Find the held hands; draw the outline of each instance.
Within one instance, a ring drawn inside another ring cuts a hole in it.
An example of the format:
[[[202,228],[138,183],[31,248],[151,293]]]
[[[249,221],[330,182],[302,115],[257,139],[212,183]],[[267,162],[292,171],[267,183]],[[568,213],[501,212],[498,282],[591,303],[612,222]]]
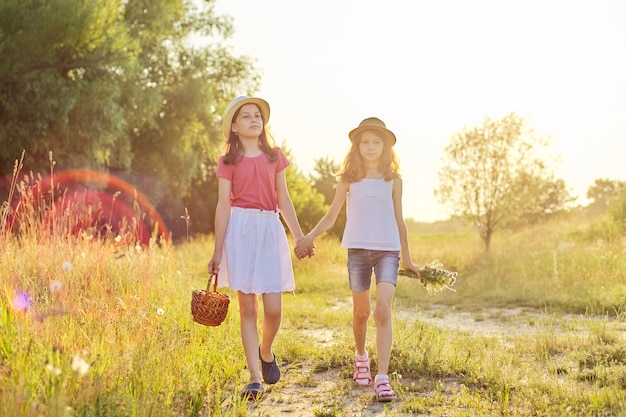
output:
[[[315,255],[315,249],[316,247],[312,238],[308,235],[301,238],[296,241],[296,245],[294,249],[294,253],[299,260],[301,260],[305,257],[309,258]]]

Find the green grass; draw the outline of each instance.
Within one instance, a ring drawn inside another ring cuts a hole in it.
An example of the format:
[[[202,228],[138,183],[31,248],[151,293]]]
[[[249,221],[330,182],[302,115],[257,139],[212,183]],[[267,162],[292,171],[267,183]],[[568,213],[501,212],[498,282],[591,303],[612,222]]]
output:
[[[234,293],[227,319],[220,327],[205,327],[192,322],[190,303],[192,289],[205,288],[212,240],[208,236],[174,247],[140,248],[112,240],[37,238],[15,239],[6,234],[0,238],[0,416],[222,416],[273,415],[290,408],[292,415],[333,416],[348,415],[355,407],[374,408],[370,394],[355,394],[351,381],[354,344],[351,329],[351,302],[346,273],[346,254],[333,239],[319,239],[315,258],[295,262],[296,292],[284,295],[284,321],[275,346],[285,374],[258,405],[244,404],[238,395],[248,379],[239,333],[238,307]],[[626,350],[624,340],[626,312],[626,252],[621,241],[607,242],[589,238],[584,224],[561,222],[495,236],[489,256],[484,253],[481,241],[473,234],[410,235],[413,260],[422,265],[438,258],[449,269],[461,273],[454,291],[428,295],[419,282],[400,276],[395,306],[394,343],[391,367],[392,383],[402,399],[379,413],[472,416],[508,415],[513,416],[626,416]],[[444,320],[460,310],[472,313],[477,326],[494,320],[511,329],[529,325],[533,333],[502,332],[495,334],[449,329],[419,320],[417,312],[429,312],[435,320]],[[29,294],[31,302],[28,312],[18,311],[13,304],[19,293]],[[514,308],[537,313],[508,316],[493,307]],[[374,352],[375,329],[372,323],[367,346]],[[310,404],[305,414],[294,404],[303,401]]]

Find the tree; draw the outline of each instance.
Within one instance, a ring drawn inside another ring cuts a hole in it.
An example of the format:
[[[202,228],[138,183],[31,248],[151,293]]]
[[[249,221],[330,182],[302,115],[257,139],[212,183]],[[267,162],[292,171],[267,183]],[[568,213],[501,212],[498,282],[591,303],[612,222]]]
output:
[[[555,179],[549,174],[542,176],[533,176],[521,172],[510,190],[511,202],[515,210],[511,212],[514,215],[508,217],[504,225],[513,228],[520,228],[537,223],[563,211],[566,205],[576,200],[570,194],[565,183],[562,179]]]
[[[287,185],[293,202],[298,219],[304,233],[308,233],[317,223],[322,216],[326,213],[328,207],[324,202],[324,196],[317,191],[308,181],[296,165],[290,149],[283,145],[281,148],[291,163],[286,172]]]
[[[315,165],[313,169],[313,174],[310,175],[310,180],[314,188],[324,196],[325,204],[330,205],[334,199],[337,182],[335,174],[339,171],[340,167],[335,161],[327,157],[315,160]],[[341,238],[344,230],[346,221],[345,204],[338,216],[334,226],[328,231],[329,234]]]
[[[114,1],[92,2],[85,0],[60,0],[45,2],[33,0],[5,0],[0,5],[0,53],[3,58],[0,64],[0,139],[3,149],[0,159],[0,168],[4,174],[11,168],[14,159],[26,149],[25,166],[30,169],[37,168],[37,162],[47,161],[49,151],[53,150],[69,168],[69,155],[75,165],[92,166],[103,163],[108,149],[112,147],[123,130],[122,108],[109,105],[119,99],[121,86],[113,82],[117,70],[124,70],[123,63],[129,61],[137,50],[137,44],[132,42],[119,18],[119,6]]]
[[[622,194],[626,193],[626,181],[622,181],[606,179],[596,179],[593,185],[589,187],[586,196],[587,198],[592,200],[590,207],[591,210],[597,213],[602,213]]]
[[[450,209],[452,213],[471,223],[477,230],[488,252],[493,234],[498,229],[513,225],[517,226],[539,220],[564,209],[566,204],[572,200],[562,180],[555,180],[551,168],[555,160],[545,152],[549,140],[535,136],[533,131],[519,115],[512,112],[498,121],[486,117],[482,125],[464,129],[453,137],[445,150],[445,154],[439,174],[439,188],[434,190],[439,202]]]
[[[4,0],[0,5],[0,128],[0,177],[10,174],[15,160],[25,149],[24,170],[38,172],[46,167],[49,151],[53,151],[60,169],[85,168],[113,173],[136,186],[167,220],[179,219],[183,213],[181,202],[203,178],[203,167],[210,164],[223,140],[220,127],[222,113],[235,95],[255,91],[259,80],[251,58],[234,56],[220,41],[232,35],[233,27],[230,18],[217,16],[214,11],[215,0],[200,3],[181,0],[49,0]],[[206,42],[201,46],[190,42],[194,36],[202,36]]]

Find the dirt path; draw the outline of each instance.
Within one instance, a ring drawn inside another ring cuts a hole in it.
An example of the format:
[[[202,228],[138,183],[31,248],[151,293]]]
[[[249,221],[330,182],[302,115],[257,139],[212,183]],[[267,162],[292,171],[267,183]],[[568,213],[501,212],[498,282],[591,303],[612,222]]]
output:
[[[249,406],[250,416],[299,416],[306,417],[357,416],[364,417],[421,415],[423,414],[406,414],[401,411],[401,402],[383,404],[375,401],[373,387],[358,387],[340,370],[336,369],[315,373],[306,363],[284,368],[284,378],[275,386],[266,386],[267,390],[262,400]],[[566,328],[570,331],[577,329],[588,331],[581,323],[580,318],[575,316],[560,316],[557,321],[553,316],[537,311],[519,308],[505,309],[490,309],[478,311],[461,311],[447,306],[433,305],[419,310],[406,310],[395,308],[394,313],[400,318],[428,323],[443,329],[464,331],[487,336],[510,335],[518,335],[544,331],[548,328],[558,331],[562,324],[567,323]],[[303,330],[306,334],[306,338],[321,347],[333,342],[332,332]],[[450,378],[437,387],[438,395],[456,395],[464,388],[456,380]],[[425,390],[417,390],[419,396],[428,397],[433,387],[425,387]],[[424,384],[424,382],[401,379],[405,386]],[[440,416],[452,416],[461,411],[450,409]],[[622,323],[620,327],[626,337],[626,324]],[[432,415],[426,411],[423,415]]]
[[[314,417],[353,416],[372,417],[376,416],[403,415],[400,410],[400,402],[382,404],[375,401],[373,386],[361,387],[354,384],[338,369],[315,373],[306,365],[285,369],[285,379],[274,386],[266,386],[266,391],[263,399],[254,405],[250,404],[249,411],[251,416],[281,416]],[[410,384],[412,381],[402,381]]]

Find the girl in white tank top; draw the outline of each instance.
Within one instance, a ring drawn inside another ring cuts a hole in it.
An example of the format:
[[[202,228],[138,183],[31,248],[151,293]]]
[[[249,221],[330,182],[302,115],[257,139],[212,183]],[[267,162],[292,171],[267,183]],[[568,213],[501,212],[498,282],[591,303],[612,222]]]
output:
[[[346,222],[341,246],[348,249],[348,270],[354,305],[353,328],[356,348],[353,380],[360,385],[370,385],[373,381],[377,400],[383,402],[394,401],[397,397],[388,378],[388,372],[392,342],[391,308],[397,282],[398,263],[397,258],[399,253],[403,267],[416,273],[419,279],[419,266],[413,263],[408,244],[408,234],[402,211],[402,183],[399,173],[399,166],[393,147],[396,141],[395,135],[379,118],[371,117],[362,121],[349,135],[352,145],[339,174],[335,196],[327,213],[295,248],[296,256],[304,256],[314,248],[314,239],[334,225],[345,201],[347,205]],[[378,367],[376,378],[372,381],[369,358],[366,347],[367,324],[370,313],[370,283],[373,270],[376,275],[377,296],[374,317],[378,334],[376,348]]]

